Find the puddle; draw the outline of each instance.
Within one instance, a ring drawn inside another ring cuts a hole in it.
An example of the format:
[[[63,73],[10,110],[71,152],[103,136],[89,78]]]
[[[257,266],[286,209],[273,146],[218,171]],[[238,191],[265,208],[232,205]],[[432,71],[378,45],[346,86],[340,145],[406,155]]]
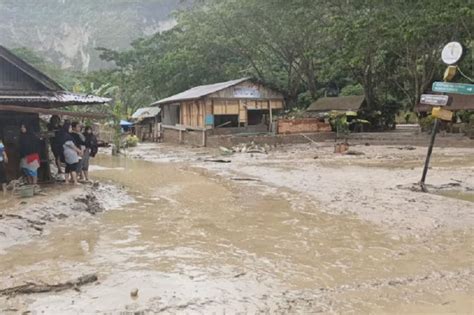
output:
[[[468,193],[470,192],[459,191],[454,190],[450,191],[445,191],[439,192],[436,194],[450,198],[472,202],[474,203],[474,192]]]
[[[100,284],[82,287],[82,292],[69,291],[61,293],[14,297],[8,300],[0,299],[8,308],[59,313],[144,311],[157,312],[223,312],[280,310],[281,303],[286,304],[285,292],[310,290],[316,292],[352,287],[382,279],[414,277],[420,274],[472,268],[472,235],[460,232],[441,233],[430,243],[411,238],[395,240],[374,226],[348,216],[335,216],[323,213],[312,203],[285,197],[289,192],[266,195],[260,194],[252,188],[206,176],[175,164],[156,163],[101,157],[95,160],[96,165],[90,175],[96,180],[123,184],[136,202],[70,226],[58,226],[43,240],[12,248],[0,257],[0,282],[6,287],[27,282],[61,282],[92,272],[99,273]],[[353,305],[353,311],[370,309],[375,300]],[[139,299],[131,299],[130,292],[134,287],[139,289]],[[391,301],[396,305],[403,302],[402,293]],[[332,310],[331,301],[324,310]],[[304,311],[312,311],[314,306],[308,306]]]

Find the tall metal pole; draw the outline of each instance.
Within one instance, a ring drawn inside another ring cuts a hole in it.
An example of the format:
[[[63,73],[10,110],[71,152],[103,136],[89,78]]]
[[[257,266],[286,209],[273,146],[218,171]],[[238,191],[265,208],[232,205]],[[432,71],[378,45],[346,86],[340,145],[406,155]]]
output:
[[[425,182],[427,174],[429,167],[430,160],[433,149],[434,144],[439,123],[439,119],[435,117],[434,126],[432,132],[431,139],[424,167],[423,172],[422,178],[420,184],[422,191],[427,192],[427,190],[425,186]]]

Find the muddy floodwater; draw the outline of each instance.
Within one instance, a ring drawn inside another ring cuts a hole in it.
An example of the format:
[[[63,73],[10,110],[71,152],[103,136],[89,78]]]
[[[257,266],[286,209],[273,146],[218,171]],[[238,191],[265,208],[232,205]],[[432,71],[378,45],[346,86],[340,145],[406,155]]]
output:
[[[99,282],[71,291],[0,298],[0,313],[34,311],[56,314],[107,312],[220,313],[307,313],[311,312],[334,313],[348,312],[363,313],[449,313],[473,313],[473,230],[442,230],[428,238],[411,236],[395,237],[372,224],[346,214],[334,215],[321,212],[322,205],[291,191],[278,188],[270,189],[228,180],[176,163],[155,163],[118,158],[99,157],[91,173],[94,180],[123,185],[134,201],[121,207],[98,215],[58,224],[44,237],[29,243],[8,248],[0,257],[0,278],[3,288],[29,282],[58,283],[90,273],[98,273]],[[138,288],[138,296],[132,298],[129,292]]]

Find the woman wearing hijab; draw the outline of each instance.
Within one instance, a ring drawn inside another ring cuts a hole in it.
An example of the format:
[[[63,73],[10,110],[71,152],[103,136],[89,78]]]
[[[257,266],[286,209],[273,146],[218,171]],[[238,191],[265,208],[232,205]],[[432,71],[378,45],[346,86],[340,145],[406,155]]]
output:
[[[26,175],[28,184],[33,185],[37,185],[38,175],[38,169],[40,166],[40,158],[39,154],[40,148],[39,140],[23,122],[20,127],[21,134],[20,135],[20,166],[25,175]]]
[[[71,180],[74,184],[78,184],[77,178],[77,174],[80,157],[82,155],[82,151],[74,143],[74,139],[71,134],[72,130],[71,124],[69,122],[65,122],[61,130],[60,135],[60,142],[62,146],[64,159],[66,164],[65,172],[66,174],[65,180],[67,185]]]

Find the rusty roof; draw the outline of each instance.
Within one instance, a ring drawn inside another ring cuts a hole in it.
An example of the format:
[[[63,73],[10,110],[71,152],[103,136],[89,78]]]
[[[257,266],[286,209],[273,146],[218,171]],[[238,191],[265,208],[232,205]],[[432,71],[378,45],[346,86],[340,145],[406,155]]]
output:
[[[321,98],[314,102],[308,107],[307,111],[325,112],[334,111],[356,111],[360,109],[365,99],[365,96],[342,96],[338,97],[327,97]]]

